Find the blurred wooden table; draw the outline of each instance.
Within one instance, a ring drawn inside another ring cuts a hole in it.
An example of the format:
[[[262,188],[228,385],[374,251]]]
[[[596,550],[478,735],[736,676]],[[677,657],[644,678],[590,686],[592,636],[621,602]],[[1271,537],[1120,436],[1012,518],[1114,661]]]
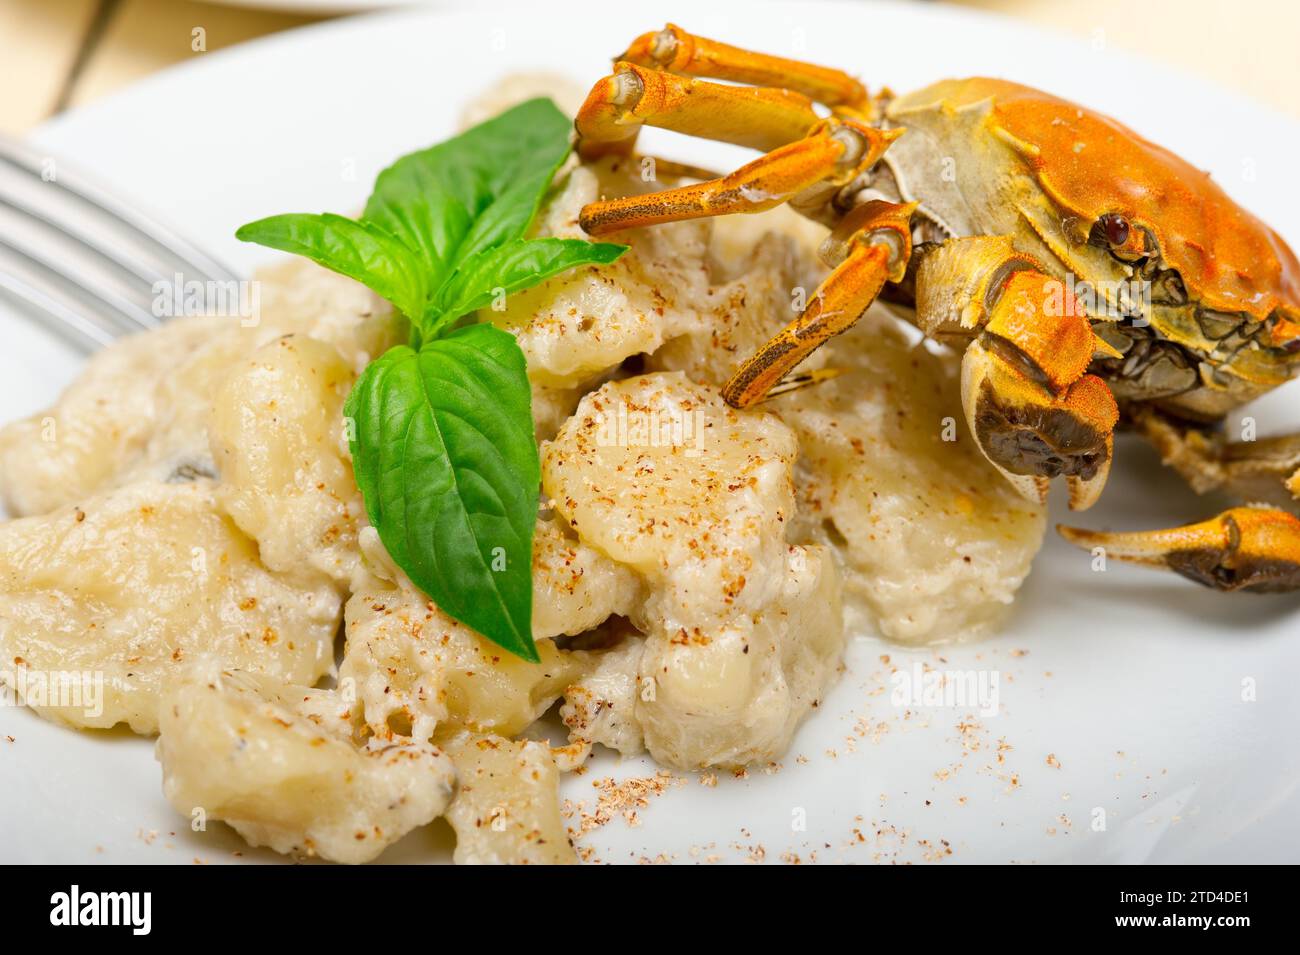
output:
[[[0,131],[22,132],[62,109],[89,102],[163,68],[245,40],[317,21],[318,17],[188,0],[0,0]],[[1201,75],[1245,94],[1300,119],[1300,60],[1295,47],[1300,31],[1300,4],[1287,0],[949,0],[959,5],[1000,13],[1083,36],[1095,45],[1130,50]],[[647,5],[647,29],[655,23],[652,5]],[[887,82],[888,77],[866,77],[868,84]],[[1090,65],[1081,62],[1070,68],[1087,71]]]
[[[21,132],[62,109],[90,102],[163,68],[246,40],[317,21],[316,17],[188,0],[0,0],[0,131]],[[196,42],[195,30],[201,30],[202,44]]]

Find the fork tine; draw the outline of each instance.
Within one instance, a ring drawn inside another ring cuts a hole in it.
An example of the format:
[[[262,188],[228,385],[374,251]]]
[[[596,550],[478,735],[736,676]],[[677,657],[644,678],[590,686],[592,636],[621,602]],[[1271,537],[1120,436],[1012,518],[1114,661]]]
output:
[[[124,227],[115,219],[106,220],[102,213],[87,208],[82,201],[69,193],[33,179],[28,173],[0,159],[0,206],[21,242],[33,229],[46,236],[55,234],[74,241],[123,274],[124,278],[150,286],[164,276],[165,270],[180,268],[170,258],[141,242],[124,240]]]
[[[151,312],[154,284],[122,270],[117,263],[41,219],[32,219],[8,204],[4,197],[0,195],[0,243],[19,253],[47,274],[47,279],[79,288],[128,321],[127,330],[134,331],[156,327],[160,320]]]
[[[234,272],[165,226],[119,202],[59,160],[50,175],[50,158],[11,138],[0,135],[0,161],[25,175],[31,187],[19,195],[12,195],[21,181],[11,176],[4,179],[10,184],[5,195],[12,205],[67,232],[105,257],[118,262],[138,276],[151,282],[178,272],[191,279],[225,281],[238,279]],[[127,255],[131,249],[151,255],[156,264],[147,271]],[[100,237],[85,227],[83,217],[88,212],[105,227],[106,234]],[[59,210],[49,193],[55,193],[72,202]]]
[[[155,327],[160,323],[150,307],[156,283],[174,281],[237,282],[235,273],[169,229],[117,201],[77,173],[13,139],[0,135],[0,291],[28,308],[44,311],[79,341],[102,347],[124,334]]]
[[[20,251],[0,241],[0,290],[6,298],[49,315],[58,321],[60,329],[83,344],[99,347],[111,344],[129,330],[129,325],[102,303],[85,302]]]

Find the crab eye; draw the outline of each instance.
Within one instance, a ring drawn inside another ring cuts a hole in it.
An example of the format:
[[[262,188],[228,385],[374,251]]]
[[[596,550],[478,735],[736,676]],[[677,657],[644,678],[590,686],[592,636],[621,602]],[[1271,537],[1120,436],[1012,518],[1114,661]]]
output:
[[[1113,247],[1122,247],[1127,243],[1130,235],[1130,225],[1127,219],[1121,215],[1113,213],[1109,213],[1100,217],[1097,224],[1106,242]]]

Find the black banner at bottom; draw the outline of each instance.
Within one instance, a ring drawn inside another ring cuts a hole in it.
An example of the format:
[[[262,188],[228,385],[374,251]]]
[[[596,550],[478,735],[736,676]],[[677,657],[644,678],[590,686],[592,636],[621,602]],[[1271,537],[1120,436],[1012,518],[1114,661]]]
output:
[[[915,929],[953,931],[968,919],[973,930],[987,929],[991,916],[1001,931],[1045,931],[1070,939],[1100,935],[1182,938],[1195,932],[1226,942],[1258,928],[1284,929],[1292,917],[1282,911],[1281,873],[1269,868],[1231,867],[1098,868],[1094,867],[1009,868],[978,872],[966,867],[935,867],[924,872],[842,872],[840,890],[830,894],[818,875],[810,887],[799,877],[782,883],[718,886],[719,879],[737,879],[714,871],[703,883],[670,893],[662,886],[633,883],[618,892],[607,882],[599,892],[583,885],[584,872],[565,873],[563,891],[547,892],[555,884],[533,872],[438,871],[426,867],[194,866],[170,868],[122,867],[37,867],[8,870],[4,910],[7,943],[35,934],[111,936],[126,943],[154,939],[219,942],[226,938],[266,942],[312,938],[390,943],[404,936],[432,941],[430,928],[445,920],[459,934],[480,922],[495,945],[514,926],[534,937],[542,925],[565,924],[567,932],[603,921],[634,919],[638,936],[657,922],[674,930],[717,927],[719,918],[742,932],[747,898],[765,901],[753,916],[770,926],[773,916],[784,915],[792,928],[823,923],[829,915],[850,928],[858,917],[873,940],[895,928],[915,937]]]

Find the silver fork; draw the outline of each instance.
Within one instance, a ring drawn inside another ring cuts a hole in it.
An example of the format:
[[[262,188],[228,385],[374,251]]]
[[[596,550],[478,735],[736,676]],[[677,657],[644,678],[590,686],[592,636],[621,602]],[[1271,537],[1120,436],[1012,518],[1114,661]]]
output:
[[[235,282],[235,273],[168,228],[115,199],[63,163],[13,139],[0,135],[0,296],[14,301],[25,311],[37,313],[75,341],[95,349],[127,334],[157,327],[165,318],[154,313],[155,284],[195,281]]]

